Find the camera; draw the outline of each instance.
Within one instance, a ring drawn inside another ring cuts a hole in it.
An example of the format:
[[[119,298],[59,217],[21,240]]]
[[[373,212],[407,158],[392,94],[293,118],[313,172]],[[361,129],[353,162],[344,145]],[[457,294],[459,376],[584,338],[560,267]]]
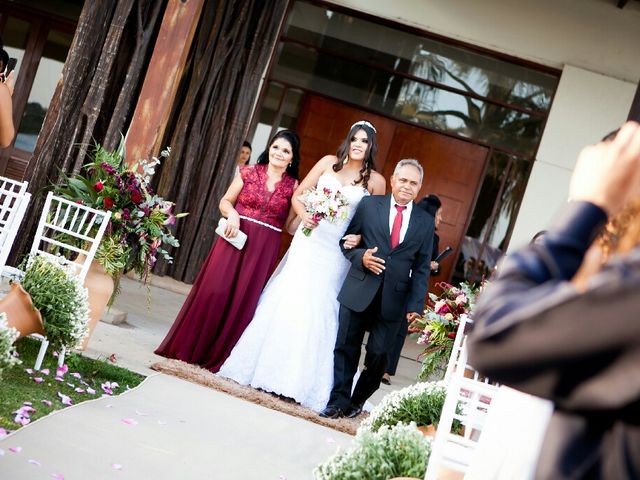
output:
[[[2,82],[3,81],[4,82],[9,74],[14,70],[17,64],[17,59],[12,57],[11,56],[6,63],[4,71],[0,74]]]

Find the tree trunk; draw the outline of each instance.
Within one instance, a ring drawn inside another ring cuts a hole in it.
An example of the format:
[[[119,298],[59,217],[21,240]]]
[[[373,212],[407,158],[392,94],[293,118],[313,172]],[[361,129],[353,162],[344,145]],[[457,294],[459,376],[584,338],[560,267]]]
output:
[[[156,180],[158,193],[176,203],[176,211],[186,211],[191,214],[180,221],[176,235],[182,245],[171,252],[175,257],[173,264],[159,263],[155,273],[170,275],[177,279],[192,283],[213,242],[219,200],[228,187],[237,156],[248,129],[261,78],[277,40],[279,29],[286,12],[288,0],[272,0],[269,9],[265,9],[262,0],[227,1],[206,1],[183,79],[166,132],[171,132],[164,144],[171,146],[171,155],[161,167],[160,176]]]
[[[135,104],[144,76],[144,68],[152,50],[153,42],[144,37],[157,35],[166,0],[115,0],[107,2],[85,2],[63,71],[43,124],[25,179],[29,181],[29,191],[36,193],[31,203],[22,228],[29,233],[16,240],[11,260],[13,264],[29,250],[44,201],[43,189],[58,182],[63,174],[70,174],[78,171],[86,159],[86,152],[92,141],[103,143],[109,131],[109,143],[106,147],[111,147],[118,135],[113,132],[125,132],[131,116],[130,105]],[[132,73],[132,78],[126,77],[129,69]],[[135,42],[138,37],[144,41]]]

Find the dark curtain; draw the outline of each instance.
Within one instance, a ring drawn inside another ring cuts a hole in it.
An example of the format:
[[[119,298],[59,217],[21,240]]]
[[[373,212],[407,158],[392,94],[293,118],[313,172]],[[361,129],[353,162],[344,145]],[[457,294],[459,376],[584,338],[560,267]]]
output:
[[[19,236],[14,245],[12,260],[14,264],[30,247],[44,201],[44,189],[59,180],[62,173],[76,173],[87,159],[87,151],[96,140],[110,150],[118,146],[121,132],[126,131],[134,110],[166,5],[166,0],[114,0],[97,2],[91,1],[85,2],[63,72],[48,110],[25,179],[29,181],[29,191],[36,194],[32,200],[22,228],[30,234]]]
[[[288,0],[273,0],[266,3],[261,0],[213,1],[205,3],[181,84],[167,128],[168,135],[163,144],[171,147],[171,155],[165,162],[155,179],[159,195],[176,202],[176,211],[190,212],[188,216],[180,220],[176,234],[182,245],[170,253],[174,256],[174,264],[159,263],[154,272],[192,283],[214,240],[214,231],[219,214],[218,203],[230,183],[238,152],[246,135],[262,77],[277,39],[279,28],[286,12]]]

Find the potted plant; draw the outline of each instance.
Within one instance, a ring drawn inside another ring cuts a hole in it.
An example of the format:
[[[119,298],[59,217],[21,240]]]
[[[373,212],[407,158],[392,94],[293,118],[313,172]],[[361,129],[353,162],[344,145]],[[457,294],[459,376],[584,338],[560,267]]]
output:
[[[384,426],[393,427],[400,423],[407,424],[414,422],[418,427],[437,426],[443,407],[446,395],[446,383],[441,382],[422,382],[391,392],[384,397],[378,405],[374,407],[370,414],[360,425],[359,431],[369,430],[375,432]]]
[[[174,204],[155,194],[149,182],[161,160],[155,157],[150,161],[142,160],[131,165],[125,161],[124,141],[115,151],[107,151],[97,143],[91,152],[91,162],[83,166],[81,173],[65,178],[61,184],[54,187],[55,193],[64,198],[94,208],[113,212],[110,222],[94,258],[114,280],[117,295],[119,278],[132,269],[145,284],[159,256],[171,264],[172,258],[166,250],[166,246],[179,247],[179,243],[169,228],[176,223],[176,219],[188,215],[185,213],[175,214],[173,210]],[[169,148],[161,152],[161,157],[166,158],[170,152]]]
[[[89,320],[88,292],[75,273],[75,269],[69,265],[67,260],[62,257],[55,257],[48,255],[38,255],[28,259],[21,284],[31,297],[34,306],[41,314],[47,339],[54,348],[64,347],[69,350],[78,346],[86,334]]]
[[[7,324],[7,317],[4,312],[0,312],[0,378],[1,380],[3,371],[21,362],[20,361],[16,354],[13,344],[20,334],[15,328],[11,327]]]
[[[396,477],[408,477],[423,478],[426,470],[431,449],[431,441],[419,432],[414,423],[409,425],[399,424],[394,427],[384,425],[377,431],[359,430],[355,440],[355,447],[349,450],[339,451],[325,462],[314,469],[315,480],[369,479],[376,480],[384,480]]]
[[[433,376],[437,369],[445,365],[450,356],[461,316],[470,314],[481,287],[475,288],[463,282],[458,288],[445,282],[440,282],[435,286],[441,289],[441,293],[437,295],[429,293],[427,305],[423,316],[413,321],[409,327],[410,333],[418,335],[417,343],[425,345],[425,349],[420,356],[422,367],[418,377],[419,380],[424,380]]]

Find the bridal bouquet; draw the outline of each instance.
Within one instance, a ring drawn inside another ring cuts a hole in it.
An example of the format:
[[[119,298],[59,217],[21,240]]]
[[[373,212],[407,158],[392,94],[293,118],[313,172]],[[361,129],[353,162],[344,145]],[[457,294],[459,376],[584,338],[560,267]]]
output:
[[[314,187],[304,192],[299,199],[305,206],[305,210],[312,215],[314,221],[318,222],[322,220],[326,220],[332,223],[342,220],[348,219],[348,202],[346,197],[338,190],[334,191],[325,187],[321,189]],[[312,229],[305,227],[301,230],[306,237],[311,235]]]

